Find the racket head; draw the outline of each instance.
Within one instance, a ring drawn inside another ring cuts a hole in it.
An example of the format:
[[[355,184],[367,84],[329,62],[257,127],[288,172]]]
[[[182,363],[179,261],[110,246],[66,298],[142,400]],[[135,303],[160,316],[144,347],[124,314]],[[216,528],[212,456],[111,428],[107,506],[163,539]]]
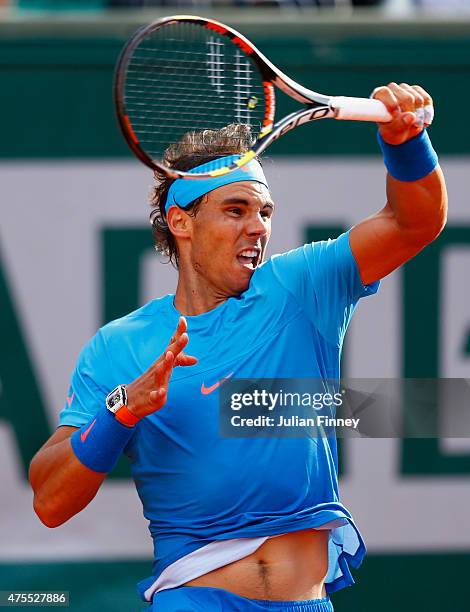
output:
[[[179,15],[161,19],[141,28],[128,40],[121,53],[116,67],[114,85],[114,103],[119,126],[128,146],[140,160],[154,170],[162,172],[171,178],[208,178],[229,173],[254,158],[259,148],[254,145],[272,130],[275,111],[274,81],[276,74],[262,54],[239,32],[216,21],[200,17]],[[232,123],[246,124],[251,127],[254,139],[253,147],[228,166],[223,165],[208,173],[197,173],[177,170],[163,162],[165,150],[171,145],[177,144],[186,133],[220,129]]]

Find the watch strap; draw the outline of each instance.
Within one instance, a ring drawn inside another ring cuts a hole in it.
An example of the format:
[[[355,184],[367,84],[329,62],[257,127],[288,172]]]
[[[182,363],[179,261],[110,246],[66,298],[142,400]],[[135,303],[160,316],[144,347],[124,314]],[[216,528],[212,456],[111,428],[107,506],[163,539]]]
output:
[[[126,405],[124,405],[116,411],[115,415],[114,415],[117,420],[124,425],[129,427],[133,427],[140,419],[131,412]]]

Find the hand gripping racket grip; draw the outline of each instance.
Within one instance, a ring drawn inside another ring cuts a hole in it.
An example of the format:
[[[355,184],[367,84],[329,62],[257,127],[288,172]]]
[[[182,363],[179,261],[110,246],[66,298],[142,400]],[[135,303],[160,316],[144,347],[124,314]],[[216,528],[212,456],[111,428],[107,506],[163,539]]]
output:
[[[336,119],[343,120],[370,121],[385,123],[392,121],[392,116],[381,101],[374,99],[338,96],[329,98],[329,104],[334,113]]]

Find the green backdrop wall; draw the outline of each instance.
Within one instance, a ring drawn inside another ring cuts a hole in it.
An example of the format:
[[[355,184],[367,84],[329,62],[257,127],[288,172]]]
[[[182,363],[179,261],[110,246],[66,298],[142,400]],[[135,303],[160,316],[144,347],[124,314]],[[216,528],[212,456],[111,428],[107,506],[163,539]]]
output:
[[[67,158],[121,158],[130,155],[117,130],[113,114],[111,91],[114,63],[126,36],[137,24],[135,15],[131,20],[48,23],[0,23],[0,66],[2,130],[0,140],[0,156],[3,160]],[[469,154],[470,142],[466,120],[458,120],[470,95],[470,24],[405,24],[359,21],[349,23],[315,22],[314,18],[299,20],[284,29],[281,18],[272,18],[268,25],[237,23],[238,15],[232,15],[227,22],[244,30],[270,59],[295,79],[315,90],[333,94],[367,96],[376,85],[392,81],[420,82],[434,97],[438,116],[431,132],[439,152],[449,155]],[[470,553],[466,551],[451,553],[369,555],[361,572],[358,586],[334,597],[338,611],[360,612],[410,610],[419,606],[429,612],[443,609],[464,612],[469,609],[470,589],[467,573],[470,568]],[[65,589],[71,591],[72,610],[110,610],[126,612],[140,608],[134,593],[134,583],[149,573],[150,562],[110,561],[82,563],[20,563],[0,565],[0,589]],[[273,155],[368,155],[377,153],[373,139],[363,137],[363,125],[330,123],[306,126],[281,138],[269,153]],[[422,274],[430,273],[429,262],[438,266],[436,247],[406,271],[408,299],[413,303],[414,280]],[[420,354],[414,355],[411,344],[404,360],[405,376],[435,376],[438,366],[431,358],[423,370]],[[404,452],[433,457],[432,440],[419,445],[416,441],[404,447]],[[413,320],[421,320],[425,335],[427,322],[439,315],[431,308],[422,320],[418,312]],[[15,406],[4,397],[1,405],[4,417]],[[278,111],[282,114],[292,107],[291,101],[281,99]],[[443,236],[441,244],[456,239],[454,230]],[[14,330],[4,317],[5,337]],[[12,364],[3,358],[2,375]],[[464,470],[468,474],[468,456]]]
[[[4,158],[33,157],[121,157],[129,154],[115,124],[111,94],[114,64],[126,37],[115,30],[130,32],[133,26],[99,22],[92,29],[90,21],[80,27],[67,21],[60,27],[39,28],[0,24],[0,74],[2,85],[1,109],[3,120],[3,131],[0,143],[0,156]],[[304,24],[293,23],[281,31],[279,20],[265,25],[237,24],[236,15],[232,15],[229,23],[240,27],[273,62],[298,81],[320,92],[338,95],[368,96],[375,86],[393,81],[419,82],[433,94],[437,111],[437,119],[431,131],[440,152],[446,154],[464,153],[470,151],[470,139],[462,137],[462,131],[468,132],[464,122],[458,128],[455,121],[459,106],[455,100],[467,100],[470,95],[470,24],[448,26],[423,23],[413,25],[373,23],[327,24],[306,19]],[[363,139],[363,127],[353,123],[330,122],[326,125],[320,122],[286,135],[273,146],[269,153],[305,155],[376,154],[373,139]],[[279,112],[282,116],[295,103],[280,93]]]

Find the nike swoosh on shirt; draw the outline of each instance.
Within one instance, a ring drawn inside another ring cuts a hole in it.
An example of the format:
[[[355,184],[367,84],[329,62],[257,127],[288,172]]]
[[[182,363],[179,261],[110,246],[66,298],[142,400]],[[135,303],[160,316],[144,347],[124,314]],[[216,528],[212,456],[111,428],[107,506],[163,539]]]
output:
[[[202,383],[201,388],[201,393],[205,395],[212,393],[215,390],[234,374],[233,373],[234,372],[231,373],[215,383],[209,387],[206,387],[204,383]]]
[[[91,430],[94,426],[96,422],[96,419],[94,419],[92,423],[90,425],[85,431],[80,434],[80,438],[83,444],[85,442]]]
[[[73,401],[75,395],[74,391],[71,396],[67,396],[66,400],[69,407],[70,407]]]

